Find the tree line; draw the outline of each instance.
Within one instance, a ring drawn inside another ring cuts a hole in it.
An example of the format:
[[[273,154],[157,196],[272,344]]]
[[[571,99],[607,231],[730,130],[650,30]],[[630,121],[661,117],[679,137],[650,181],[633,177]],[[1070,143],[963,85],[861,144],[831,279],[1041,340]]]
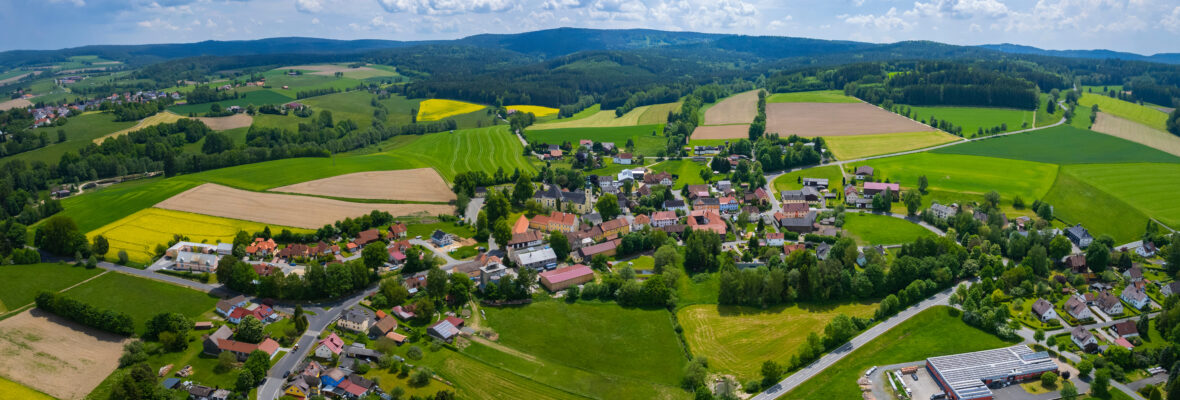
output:
[[[101,309],[91,305],[60,294],[44,291],[36,295],[35,302],[37,307],[41,309],[90,327],[125,336],[131,336],[134,332],[134,321],[128,314],[106,309]]]

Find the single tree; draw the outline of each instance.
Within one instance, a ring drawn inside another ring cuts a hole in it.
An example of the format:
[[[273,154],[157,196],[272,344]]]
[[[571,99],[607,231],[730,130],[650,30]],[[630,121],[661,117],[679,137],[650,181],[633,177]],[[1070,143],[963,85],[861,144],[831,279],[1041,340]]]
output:
[[[252,316],[247,316],[243,317],[238,325],[238,330],[235,336],[237,340],[250,343],[258,343],[262,341],[264,336],[264,328],[262,323]]]
[[[613,219],[622,213],[619,206],[617,197],[612,194],[605,194],[599,198],[595,206],[604,221]]]
[[[383,242],[378,241],[365,245],[362,251],[362,259],[365,266],[370,269],[376,270],[382,266],[389,258],[389,254]]]

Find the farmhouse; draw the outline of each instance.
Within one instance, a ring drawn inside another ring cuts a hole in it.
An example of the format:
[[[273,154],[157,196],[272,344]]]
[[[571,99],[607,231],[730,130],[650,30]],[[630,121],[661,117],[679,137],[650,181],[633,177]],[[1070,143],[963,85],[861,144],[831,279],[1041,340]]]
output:
[[[333,355],[339,355],[343,351],[344,341],[334,333],[330,333],[328,336],[318,342],[318,346],[315,350],[314,353],[317,358],[326,359],[331,359]]]
[[[1180,281],[1174,281],[1164,285],[1160,289],[1161,294],[1165,296],[1169,296],[1175,294],[1180,293]]]
[[[694,199],[700,197],[707,197],[711,196],[711,191],[708,185],[686,185],[686,190],[689,198]]]
[[[668,211],[678,211],[676,210],[687,212],[688,208],[683,200],[674,199],[672,200],[666,200],[663,204],[663,208]]]
[[[1120,295],[1120,298],[1137,309],[1141,310],[1148,305],[1149,299],[1145,292],[1145,290],[1136,284],[1133,283],[1126,286]]]
[[[863,186],[863,192],[865,196],[873,196],[879,193],[882,193],[888,190],[893,198],[895,202],[900,196],[900,185],[896,183],[869,182],[865,182]]]
[[[620,153],[614,157],[614,163],[622,165],[632,165],[632,153]]]
[[[630,224],[625,218],[621,217],[611,220],[605,221],[597,227],[601,229],[601,233],[595,236],[595,240],[603,240],[609,237],[617,235],[620,236],[630,233]]]
[[[230,322],[236,324],[240,323],[243,318],[252,317],[262,322],[270,322],[275,315],[269,306],[257,304],[249,304],[243,307],[238,307],[233,310],[226,319]]]
[[[1071,332],[1071,340],[1080,348],[1087,352],[1093,352],[1097,347],[1098,341],[1084,326],[1077,326]]]
[[[359,232],[356,238],[353,243],[357,244],[358,247],[362,247],[370,243],[380,240],[380,232],[376,229],[370,229],[363,231]]]
[[[958,211],[957,205],[953,204],[948,206],[940,204],[936,202],[930,206],[929,210],[933,216],[939,219],[946,219],[952,217],[956,215]]]
[[[948,398],[965,400],[994,398],[989,385],[1000,382],[1016,383],[1039,378],[1044,372],[1058,372],[1058,366],[1047,353],[1034,351],[1025,344],[1004,348],[930,358],[926,359],[926,368],[939,386],[948,394]]]
[[[720,235],[725,235],[727,231],[727,226],[725,220],[715,210],[693,210],[687,218],[688,224],[694,231],[705,229],[709,230]]]
[[[390,236],[393,239],[403,239],[407,237],[408,232],[408,228],[406,224],[400,222],[396,222],[393,224],[391,224],[389,228]]]
[[[660,227],[669,226],[675,224],[679,219],[675,212],[669,211],[658,211],[653,213],[651,219],[651,227]]]
[[[648,185],[655,185],[672,186],[675,182],[676,176],[673,175],[667,172],[661,172],[650,174],[646,174],[643,178],[644,183]]]
[[[1032,311],[1038,318],[1042,322],[1046,322],[1050,320],[1055,319],[1058,317],[1054,309],[1053,304],[1043,299],[1039,299],[1032,305]]]
[[[855,171],[855,175],[857,179],[861,180],[873,177],[874,173],[873,167],[869,166],[859,166]]]
[[[232,298],[220,300],[216,305],[216,311],[227,318],[237,307],[243,307],[248,303],[248,299],[244,295],[239,295]]]
[[[1093,242],[1093,238],[1087,230],[1080,224],[1076,224],[1075,226],[1070,227],[1065,230],[1065,236],[1080,248],[1086,248]]]
[[[271,355],[278,351],[279,344],[273,340],[268,338],[257,344],[236,341],[229,339],[234,334],[228,327],[223,325],[218,330],[211,334],[203,336],[202,344],[204,353],[212,355],[218,355],[223,352],[229,352],[235,355],[239,361],[244,361],[252,351],[259,350]]]
[[[579,285],[594,280],[594,274],[590,267],[582,264],[577,264],[569,267],[544,272],[540,274],[540,280],[542,285],[552,292],[556,292],[572,286]]]
[[[1142,268],[1138,265],[1134,265],[1122,273],[1131,283],[1142,281],[1143,279],[1143,275]]]
[[[802,183],[804,186],[808,186],[817,188],[822,189],[827,188],[829,184],[829,180],[826,178],[802,178]]]
[[[601,243],[583,247],[578,250],[579,258],[584,261],[589,261],[596,255],[600,254],[606,257],[610,257],[615,255],[617,250],[617,240],[612,240]]]
[[[766,246],[774,246],[784,246],[785,236],[783,233],[775,232],[771,232],[766,234]]]
[[[693,210],[707,210],[720,211],[720,204],[719,199],[711,197],[700,197],[695,199],[693,203]]]
[[[1083,273],[1087,271],[1085,256],[1082,254],[1073,254],[1066,257],[1064,261],[1065,265],[1071,269],[1075,273]]]
[[[439,339],[449,342],[453,340],[454,337],[460,333],[459,329],[463,324],[463,320],[455,317],[448,317],[429,327],[428,330],[428,334]]]
[[[385,316],[369,327],[369,333],[375,337],[383,336],[397,328],[398,324],[396,318],[389,316]]]
[[[510,249],[518,249],[532,247],[541,245],[544,241],[544,235],[538,231],[531,231],[531,230],[523,233],[515,234],[512,237],[506,245]]]
[[[777,220],[780,227],[786,230],[797,233],[812,233],[817,227],[815,223],[816,215],[815,211],[810,211],[801,217],[792,217],[786,216]]]

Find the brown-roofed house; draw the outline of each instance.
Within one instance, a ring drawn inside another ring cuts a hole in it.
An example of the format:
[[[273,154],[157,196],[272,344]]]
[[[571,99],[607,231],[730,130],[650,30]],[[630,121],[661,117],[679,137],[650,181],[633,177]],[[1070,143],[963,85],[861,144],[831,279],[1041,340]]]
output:
[[[380,232],[376,229],[369,229],[358,233],[357,238],[353,242],[360,246],[364,246],[368,244],[376,241],[380,239]]]

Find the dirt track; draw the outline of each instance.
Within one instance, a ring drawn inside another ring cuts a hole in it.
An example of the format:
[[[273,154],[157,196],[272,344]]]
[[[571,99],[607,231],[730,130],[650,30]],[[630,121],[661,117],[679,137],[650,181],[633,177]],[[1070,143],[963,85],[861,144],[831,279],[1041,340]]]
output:
[[[1099,112],[1091,130],[1142,144],[1172,154],[1180,156],[1180,138],[1165,132],[1157,130],[1143,124],[1113,116],[1103,112]]]
[[[60,399],[82,399],[116,369],[125,338],[120,336],[84,327],[35,308],[0,322],[0,374],[12,380]]]
[[[271,190],[277,192],[286,192],[356,199],[375,199],[438,202],[446,202],[457,198],[437,171],[430,168],[420,168],[408,170],[360,172],[295,184],[277,188]]]
[[[705,115],[705,125],[746,124],[752,123],[757,114],[758,90],[752,90],[732,96],[723,100],[706,110]]]
[[[782,138],[794,134],[805,137],[862,135],[907,132],[934,131],[931,127],[866,103],[769,103],[767,107],[767,133],[778,133]]]
[[[690,138],[694,140],[709,139],[739,139],[748,138],[749,130],[749,125],[740,124],[738,125],[706,126],[698,126],[693,132]]]
[[[236,189],[214,184],[202,184],[154,205],[161,208],[256,222],[312,229],[316,229],[347,217],[356,217],[377,210],[388,212],[397,217],[422,213],[427,215],[450,214],[455,210],[450,205],[355,203],[307,196],[254,192]]]

